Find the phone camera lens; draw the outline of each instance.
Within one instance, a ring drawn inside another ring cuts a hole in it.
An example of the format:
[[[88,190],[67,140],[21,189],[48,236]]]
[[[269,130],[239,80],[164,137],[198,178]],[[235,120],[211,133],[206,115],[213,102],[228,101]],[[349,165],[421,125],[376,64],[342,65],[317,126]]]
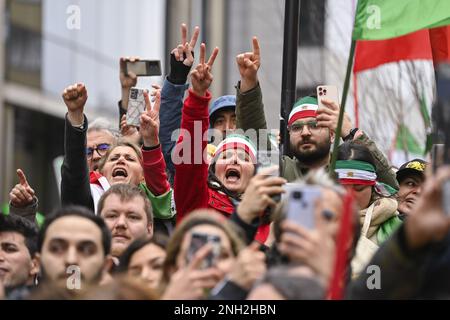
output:
[[[302,197],[302,192],[298,191],[294,191],[293,194],[293,198],[296,199],[301,199]]]

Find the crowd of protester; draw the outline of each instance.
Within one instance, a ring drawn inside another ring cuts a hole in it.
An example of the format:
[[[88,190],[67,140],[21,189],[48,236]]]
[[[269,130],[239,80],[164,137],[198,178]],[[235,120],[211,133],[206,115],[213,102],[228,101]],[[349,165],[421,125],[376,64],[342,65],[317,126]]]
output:
[[[98,118],[90,123],[84,112],[88,99],[88,89],[82,82],[67,86],[62,95],[66,108],[60,206],[54,212],[38,213],[38,197],[21,169],[17,168],[18,182],[10,191],[10,214],[0,214],[0,297],[6,299],[210,299],[214,300],[281,299],[384,299],[450,298],[450,218],[442,207],[443,183],[450,178],[450,168],[442,167],[432,174],[429,162],[418,159],[407,162],[396,170],[363,130],[355,127],[345,113],[335,169],[330,173],[330,148],[335,138],[340,107],[335,101],[321,99],[314,95],[299,98],[287,119],[290,155],[281,155],[277,165],[264,167],[257,160],[261,151],[277,154],[278,143],[276,135],[268,131],[258,73],[262,62],[257,37],[252,39],[252,51],[238,54],[235,61],[240,75],[235,94],[213,98],[209,89],[213,79],[213,64],[220,56],[219,48],[207,49],[205,43],[200,44],[198,60],[193,54],[200,31],[196,26],[189,41],[184,23],[181,27],[181,43],[170,52],[170,71],[161,87],[155,85],[144,94],[146,109],[140,116],[140,127],[130,126],[126,120],[131,87],[137,87],[137,75],[126,71],[126,62],[140,60],[136,57],[120,57],[121,98],[117,125]],[[306,205],[314,193],[313,207],[295,207],[294,201],[303,195]],[[304,224],[311,212],[312,225]],[[371,272],[376,265],[379,275]]]

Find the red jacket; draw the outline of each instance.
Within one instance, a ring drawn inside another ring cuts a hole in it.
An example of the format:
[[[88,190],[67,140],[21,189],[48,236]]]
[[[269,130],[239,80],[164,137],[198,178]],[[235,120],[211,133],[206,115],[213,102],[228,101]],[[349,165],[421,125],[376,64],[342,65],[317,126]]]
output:
[[[211,95],[208,91],[204,97],[197,96],[190,88],[189,93],[184,102],[182,113],[181,131],[180,136],[174,151],[174,156],[183,161],[174,161],[175,165],[174,195],[177,213],[177,224],[193,210],[203,208],[210,208],[215,210],[228,217],[234,212],[235,208],[228,196],[216,190],[209,188],[208,183],[208,165],[205,161],[203,155],[206,150],[207,142],[205,133],[209,127],[209,117],[208,104],[211,99]],[[269,232],[269,225],[264,225],[259,227],[255,239],[262,243],[266,240]]]

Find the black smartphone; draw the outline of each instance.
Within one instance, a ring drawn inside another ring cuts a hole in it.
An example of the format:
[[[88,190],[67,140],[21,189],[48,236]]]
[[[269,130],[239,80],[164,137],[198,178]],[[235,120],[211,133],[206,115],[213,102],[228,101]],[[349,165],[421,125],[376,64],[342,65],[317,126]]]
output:
[[[187,258],[187,262],[190,263],[193,259],[197,251],[208,243],[212,243],[212,249],[206,257],[202,263],[201,269],[205,269],[214,266],[219,256],[220,252],[220,243],[221,245],[220,237],[216,235],[212,235],[205,233],[201,233],[195,232],[192,233],[190,245],[188,251]]]
[[[129,72],[133,72],[136,76],[161,76],[162,74],[161,68],[161,64],[160,60],[141,60],[137,61],[133,61],[135,62],[127,61],[126,64],[126,68],[125,72],[128,74]]]

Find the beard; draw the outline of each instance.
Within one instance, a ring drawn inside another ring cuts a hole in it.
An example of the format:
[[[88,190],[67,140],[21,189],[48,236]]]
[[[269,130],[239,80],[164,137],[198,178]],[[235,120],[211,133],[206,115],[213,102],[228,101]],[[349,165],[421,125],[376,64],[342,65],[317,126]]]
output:
[[[303,140],[295,145],[291,141],[290,145],[291,151],[295,158],[297,158],[301,162],[307,165],[311,165],[319,161],[324,159],[325,157],[329,156],[331,144],[331,140],[329,136],[323,141],[318,142],[309,138]],[[300,146],[307,143],[314,145],[315,149],[301,150]]]

